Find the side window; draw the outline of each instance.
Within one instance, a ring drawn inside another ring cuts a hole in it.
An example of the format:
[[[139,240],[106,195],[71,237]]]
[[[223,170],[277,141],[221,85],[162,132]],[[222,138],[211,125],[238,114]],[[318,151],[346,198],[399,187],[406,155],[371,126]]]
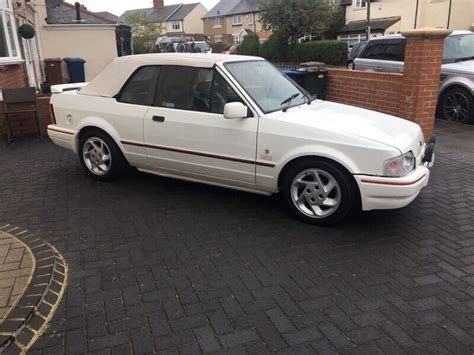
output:
[[[212,82],[212,69],[205,69],[192,67],[174,66],[165,66],[162,69],[155,102],[155,106],[169,108],[185,110],[204,111],[209,111],[209,107],[206,101],[206,95],[209,96]]]
[[[229,86],[222,76],[213,69],[176,66],[164,66],[162,69],[155,102],[155,106],[167,108],[222,114],[224,105],[229,102],[242,101],[232,88]]]
[[[404,61],[405,53],[405,47],[406,41],[401,39],[395,39],[393,40],[387,40],[383,57],[383,59],[388,60],[395,61],[399,61],[403,62]]]
[[[138,69],[130,78],[122,89],[117,98],[117,101],[125,103],[152,106],[155,95],[156,86],[160,73],[161,67],[155,66],[147,66]]]
[[[214,75],[211,94],[211,113],[223,114],[225,104],[231,102],[243,102],[237,94],[222,76],[216,71],[214,71]]]
[[[372,59],[383,59],[385,47],[385,41],[379,40],[375,41],[371,43],[369,42],[365,49],[361,54],[359,57],[361,58]]]

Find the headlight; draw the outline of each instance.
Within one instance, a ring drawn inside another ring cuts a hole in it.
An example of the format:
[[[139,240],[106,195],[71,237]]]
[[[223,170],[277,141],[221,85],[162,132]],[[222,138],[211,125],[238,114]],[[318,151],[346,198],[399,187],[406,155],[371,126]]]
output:
[[[410,172],[415,169],[415,158],[412,152],[407,153],[402,155],[398,157],[385,161],[384,166],[384,175],[390,177],[401,177],[406,175]]]

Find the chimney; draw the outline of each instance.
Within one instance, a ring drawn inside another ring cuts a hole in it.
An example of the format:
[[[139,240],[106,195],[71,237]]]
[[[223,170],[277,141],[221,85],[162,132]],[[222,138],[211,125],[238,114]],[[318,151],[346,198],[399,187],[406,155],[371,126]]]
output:
[[[157,10],[163,7],[164,5],[164,0],[153,0],[153,4],[154,10]]]
[[[76,20],[74,21],[78,22],[81,22],[81,14],[80,10],[81,6],[79,2],[76,2],[75,4],[76,16]]]

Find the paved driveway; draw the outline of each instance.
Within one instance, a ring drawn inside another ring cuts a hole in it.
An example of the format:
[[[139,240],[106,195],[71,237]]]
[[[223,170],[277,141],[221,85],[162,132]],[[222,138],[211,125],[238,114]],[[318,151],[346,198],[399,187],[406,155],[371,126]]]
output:
[[[84,352],[187,353],[238,350],[256,353],[275,351],[307,353],[366,353],[426,352],[466,354],[474,352],[474,162],[445,151],[438,154],[431,182],[415,203],[404,210],[358,214],[342,225],[331,228],[321,228],[300,223],[287,216],[277,199],[140,174],[111,183],[99,183],[86,178],[73,154],[46,142],[20,143],[0,148],[0,221],[23,226],[38,233],[58,248],[69,264],[70,277],[65,298],[45,334],[32,349],[40,353]],[[446,132],[442,127],[440,146],[459,152]],[[473,139],[468,136],[460,147],[473,146]]]

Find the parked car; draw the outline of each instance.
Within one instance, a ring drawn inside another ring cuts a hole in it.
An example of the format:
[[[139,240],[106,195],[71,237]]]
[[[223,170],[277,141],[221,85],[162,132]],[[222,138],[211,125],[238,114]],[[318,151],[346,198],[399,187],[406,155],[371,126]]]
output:
[[[361,42],[354,44],[350,51],[348,53],[347,68],[350,69],[354,69],[354,61],[365,47],[367,43],[367,41],[363,41],[365,42]]]
[[[223,51],[223,54],[232,55],[237,55],[238,53],[238,49],[239,45],[235,44],[233,45],[227,50]]]
[[[316,224],[326,224],[341,221],[354,207],[365,210],[401,208],[411,203],[428,183],[433,156],[434,142],[425,143],[422,131],[417,124],[381,113],[315,99],[263,58],[212,54],[180,54],[168,53],[130,56],[117,58],[90,83],[53,86],[51,102],[55,122],[47,127],[50,138],[58,145],[76,152],[85,171],[96,180],[109,180],[118,176],[130,165],[143,172],[267,195],[280,192],[289,209],[302,220]]]
[[[467,31],[455,31],[445,39],[443,58],[443,64],[441,68],[440,85],[438,104],[438,113],[442,118],[452,121],[474,124],[474,33]],[[365,48],[354,61],[355,70],[367,70],[399,73],[403,73],[406,39],[399,34],[371,39]]]
[[[212,49],[206,41],[191,41],[187,42],[189,46],[189,52],[194,53],[212,53]]]

